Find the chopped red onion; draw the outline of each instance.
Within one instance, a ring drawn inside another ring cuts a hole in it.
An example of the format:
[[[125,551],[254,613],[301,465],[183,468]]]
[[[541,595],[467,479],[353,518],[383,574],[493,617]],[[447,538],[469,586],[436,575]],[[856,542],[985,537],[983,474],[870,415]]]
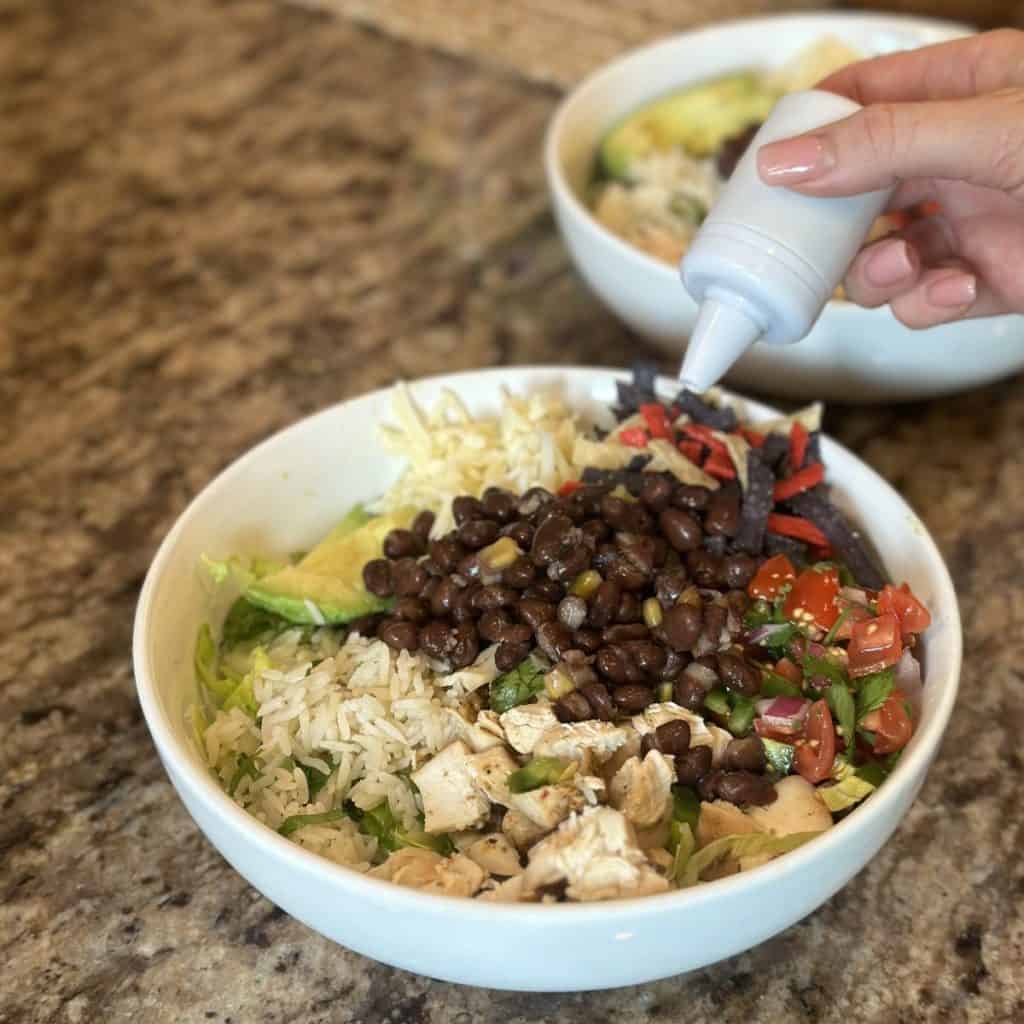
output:
[[[895,670],[895,687],[901,690],[905,695],[910,703],[916,717],[920,716],[923,692],[922,678],[920,664],[909,648],[904,650]]]

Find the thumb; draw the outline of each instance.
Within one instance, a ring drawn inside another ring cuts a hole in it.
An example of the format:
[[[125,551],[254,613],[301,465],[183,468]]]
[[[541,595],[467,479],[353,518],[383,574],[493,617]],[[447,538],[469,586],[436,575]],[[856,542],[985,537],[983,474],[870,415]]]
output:
[[[796,137],[761,146],[757,156],[759,173],[766,183],[785,186],[806,194],[844,196],[886,188],[911,178],[933,177],[966,181],[976,185],[999,189],[1024,200],[1024,89],[1014,89],[958,101],[873,104],[842,120]]]

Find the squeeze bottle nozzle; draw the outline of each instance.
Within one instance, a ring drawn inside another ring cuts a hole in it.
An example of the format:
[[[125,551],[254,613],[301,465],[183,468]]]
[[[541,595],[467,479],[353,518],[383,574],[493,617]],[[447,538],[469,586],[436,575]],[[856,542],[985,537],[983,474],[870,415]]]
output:
[[[680,271],[684,285],[700,308],[680,372],[682,385],[700,394],[718,382],[753,343],[790,344],[802,340],[810,331],[890,197],[892,189],[841,198],[807,196],[761,181],[756,164],[757,149],[766,143],[809,131],[855,113],[861,107],[847,98],[815,89],[783,97],[748,147],[682,260]]]

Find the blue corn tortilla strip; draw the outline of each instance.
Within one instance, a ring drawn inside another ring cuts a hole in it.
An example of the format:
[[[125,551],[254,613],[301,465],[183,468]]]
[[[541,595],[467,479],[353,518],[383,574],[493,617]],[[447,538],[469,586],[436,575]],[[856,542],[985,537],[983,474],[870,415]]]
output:
[[[795,539],[771,532],[766,532],[764,540],[764,554],[769,557],[781,554],[786,556],[796,566],[806,565],[809,560],[809,550],[807,545]]]
[[[786,504],[792,512],[810,521],[823,532],[839,561],[845,564],[859,585],[872,590],[878,590],[884,587],[886,581],[860,531],[851,525],[839,510],[819,489],[815,489],[793,497]]]
[[[788,455],[790,447],[788,438],[784,435],[772,433],[768,436],[759,450],[761,458],[777,475],[781,473],[782,464]]]
[[[683,389],[677,396],[674,403],[682,412],[690,417],[695,423],[707,426],[728,433],[735,431],[738,426],[738,420],[734,411],[730,408],[716,408],[710,405],[693,392]]]
[[[618,405],[613,411],[619,421],[623,420],[636,413],[641,405],[658,401],[655,390],[658,373],[657,365],[651,362],[642,360],[634,363],[632,369],[632,382],[616,381]]]
[[[819,431],[815,431],[810,433],[803,462],[800,468],[804,468],[811,464],[822,461],[820,443],[821,445],[821,436]]]
[[[747,487],[741,505],[740,524],[733,543],[737,548],[751,555],[761,554],[765,538],[768,518],[773,509],[774,497],[775,475],[771,467],[764,460],[758,449],[750,448],[747,454]]]
[[[723,535],[706,535],[703,539],[703,549],[718,557],[722,557],[727,553],[728,545],[728,538]]]

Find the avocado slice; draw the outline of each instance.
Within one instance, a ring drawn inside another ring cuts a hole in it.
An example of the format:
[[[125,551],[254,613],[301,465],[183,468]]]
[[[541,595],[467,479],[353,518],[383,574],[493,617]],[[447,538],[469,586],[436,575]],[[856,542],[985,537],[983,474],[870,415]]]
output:
[[[387,610],[393,603],[391,599],[377,597],[366,590],[362,578],[362,568],[367,562],[381,556],[384,538],[392,529],[408,527],[415,513],[411,510],[403,510],[384,516],[371,518],[358,505],[315,547],[297,563],[250,583],[243,596],[250,602],[296,624],[319,624],[319,620],[309,605],[313,605],[327,624],[343,624],[365,615]]]
[[[619,121],[604,138],[599,151],[600,167],[606,176],[616,179],[628,179],[630,166],[635,160],[680,146],[693,156],[704,157],[714,154],[725,140],[738,134],[747,126],[764,121],[781,94],[778,90],[767,86],[762,75],[756,72],[744,72],[723,77],[683,91],[673,93],[641,108]]]

